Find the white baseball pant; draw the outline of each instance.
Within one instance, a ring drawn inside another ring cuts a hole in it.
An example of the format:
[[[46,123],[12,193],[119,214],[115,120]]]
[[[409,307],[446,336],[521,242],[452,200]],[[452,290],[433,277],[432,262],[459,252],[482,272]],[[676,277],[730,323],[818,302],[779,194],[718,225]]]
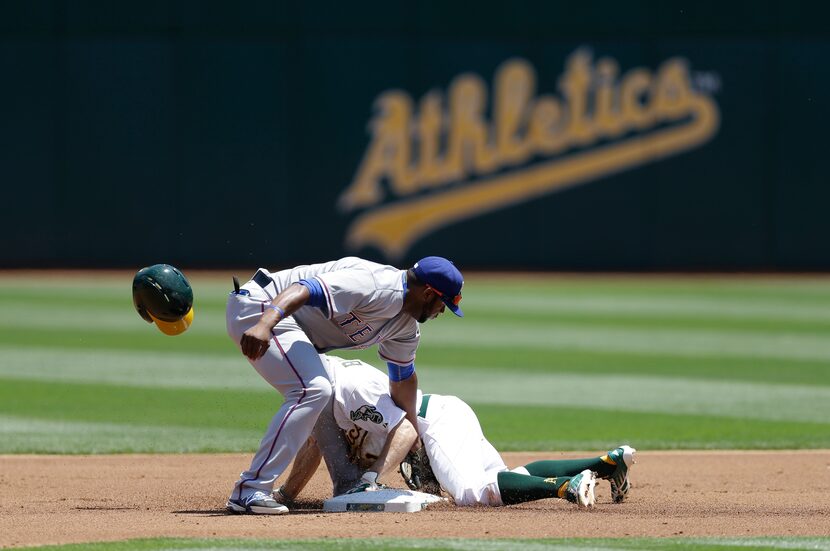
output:
[[[257,490],[271,493],[276,480],[287,468],[309,436],[321,411],[330,403],[333,393],[331,379],[327,365],[305,334],[290,316],[279,322],[272,332],[271,344],[264,356],[255,361],[248,360],[260,375],[283,395],[285,401],[272,419],[248,470],[242,472],[231,494],[231,499],[240,499]],[[273,298],[254,282],[248,282],[241,288],[248,291],[249,295],[231,293],[228,299],[226,314],[227,331],[231,339],[238,345],[244,332],[258,322],[264,310],[264,304]]]
[[[467,404],[455,396],[431,395],[425,417],[419,419],[419,430],[435,476],[443,488],[452,495],[457,505],[464,506],[476,505],[501,506],[502,502],[497,482],[497,473],[509,470],[496,450],[484,436],[477,416]]]

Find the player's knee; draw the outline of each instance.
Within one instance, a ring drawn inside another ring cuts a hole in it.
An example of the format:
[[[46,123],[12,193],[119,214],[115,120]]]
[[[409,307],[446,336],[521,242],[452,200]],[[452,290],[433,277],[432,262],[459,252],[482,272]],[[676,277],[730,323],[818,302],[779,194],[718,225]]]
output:
[[[322,377],[316,377],[310,381],[305,389],[308,399],[320,403],[321,408],[326,404],[333,395],[332,385],[329,379]]]

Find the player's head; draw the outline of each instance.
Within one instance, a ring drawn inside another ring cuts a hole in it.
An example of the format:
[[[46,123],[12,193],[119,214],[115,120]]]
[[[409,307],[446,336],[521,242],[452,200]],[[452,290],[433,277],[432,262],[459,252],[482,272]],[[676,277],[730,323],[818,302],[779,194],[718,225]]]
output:
[[[411,292],[407,292],[407,298],[412,302],[410,312],[421,324],[438,316],[447,308],[460,318],[464,315],[459,305],[461,300],[461,292],[463,285],[463,278],[461,273],[452,262],[442,257],[431,256],[420,259],[408,272],[408,284]]]
[[[155,323],[162,332],[168,335],[177,335],[184,332],[193,322],[193,295],[191,286],[183,274],[175,267],[165,264],[157,264],[142,269],[135,275],[132,286],[134,306],[141,317],[149,323]]]

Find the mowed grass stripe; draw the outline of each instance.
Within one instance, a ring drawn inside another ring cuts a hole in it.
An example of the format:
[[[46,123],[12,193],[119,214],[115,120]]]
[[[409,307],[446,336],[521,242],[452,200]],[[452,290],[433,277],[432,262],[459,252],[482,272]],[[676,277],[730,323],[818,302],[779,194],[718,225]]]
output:
[[[766,321],[792,322],[796,321],[811,322],[823,327],[830,321],[830,299],[815,299],[808,302],[795,300],[789,295],[769,294],[761,297],[741,298],[688,293],[680,296],[662,295],[651,290],[647,293],[637,290],[627,293],[623,285],[613,294],[599,294],[591,287],[575,290],[550,286],[528,293],[526,289],[508,290],[504,286],[486,291],[470,287],[469,283],[465,292],[465,308],[471,312],[487,316],[495,309],[503,316],[517,315],[556,319],[560,316],[608,319],[674,319],[700,323]],[[131,296],[128,288],[118,288],[115,293],[103,294],[99,288],[80,289],[50,288],[50,293],[4,288],[4,281],[0,277],[0,301],[5,306],[0,315],[0,321],[34,316],[48,321],[48,312],[62,309],[78,318],[93,318],[109,311],[114,314],[122,313],[125,320],[133,315]],[[196,310],[213,314],[224,311],[227,289],[219,290],[194,289]]]
[[[57,333],[49,347],[37,345],[41,337],[23,331],[18,339],[5,335],[20,346],[0,345],[0,374],[20,378],[114,382],[139,385],[156,384],[163,386],[194,386],[244,388],[257,379],[244,359],[230,341],[202,338],[189,332],[173,339],[152,333],[141,337],[125,335],[123,340],[105,341],[106,346],[91,346],[88,337],[66,332]],[[792,384],[830,385],[830,370],[826,361],[735,357],[685,357],[668,354],[646,354],[612,351],[578,350],[552,350],[531,346],[488,347],[482,351],[452,344],[439,345],[427,339],[418,351],[417,365],[419,370],[441,365],[454,371],[486,369],[515,373],[538,373],[625,374],[651,376],[710,379],[718,381],[747,381]],[[342,357],[357,357],[377,366],[383,365],[374,349],[360,351],[337,351]]]
[[[219,538],[211,539],[161,538],[128,540],[120,542],[105,542],[22,548],[46,551],[70,551],[78,549],[90,549],[96,551],[142,551],[151,549],[156,551],[225,550],[247,550],[380,551],[407,551],[411,550],[428,551],[512,551],[519,548],[524,551],[567,550],[584,551],[615,549],[625,550],[672,551],[678,550],[691,551],[755,550],[759,551],[796,550],[830,550],[830,538],[820,537],[795,537],[717,538],[568,538],[546,539],[449,539],[371,538],[286,540],[226,539]]]
[[[572,373],[586,375],[618,375],[625,374],[650,377],[711,379],[718,382],[741,381],[760,383],[808,384],[814,386],[830,386],[830,371],[826,362],[731,358],[690,358],[582,351],[548,351],[528,347],[489,349],[482,353],[462,347],[436,346],[429,343],[420,348],[417,361],[418,371],[439,369],[453,372],[487,370],[507,374],[506,379],[517,380],[526,374]],[[135,386],[158,386],[192,388],[211,388],[268,389],[240,353],[232,349],[218,352],[208,348],[198,351],[177,349],[172,339],[160,337],[151,340],[168,345],[160,350],[89,350],[80,345],[76,348],[34,349],[26,346],[18,347],[0,346],[0,376],[38,380],[89,382],[105,382]],[[333,354],[348,358],[359,358],[382,369],[383,365],[374,349],[359,351],[338,351]]]
[[[25,380],[1,379],[0,386],[0,414],[44,420],[120,423],[141,426],[175,426],[201,428],[219,428],[264,429],[283,401],[278,392],[254,392],[226,389],[184,389],[128,387],[99,384],[60,383]]]
[[[552,372],[525,372],[513,369],[456,369],[452,366],[418,365],[420,387],[426,391],[457,395],[464,399],[486,404],[562,406],[582,406],[588,403],[598,409],[670,413],[708,413],[727,417],[817,422],[830,422],[830,387],[825,386],[736,381],[717,381],[672,377]],[[121,354],[115,362],[106,353],[51,353],[44,350],[36,361],[27,352],[3,353],[8,360],[0,364],[0,376],[7,380],[101,384],[136,387],[182,389],[232,389],[243,393],[276,392],[261,379],[242,357],[230,358],[191,356],[166,357],[160,354]],[[561,389],[581,389],[562,393]],[[788,407],[773,407],[784,403]]]
[[[239,352],[227,336],[216,333],[207,334],[201,329],[192,328],[178,336],[172,337],[161,334],[156,327],[139,320],[140,325],[135,330],[119,331],[94,330],[78,325],[59,328],[43,328],[33,329],[29,327],[11,326],[0,328],[0,361],[5,350],[17,347],[29,347],[35,355],[39,350],[54,349],[62,349],[108,351],[117,355],[120,351],[139,352],[161,352],[173,355],[188,354],[215,354],[235,357]]]
[[[107,307],[99,303],[94,303],[83,308],[61,307],[48,304],[36,306],[15,302],[0,302],[3,306],[0,316],[0,329],[14,329],[71,330],[107,337],[121,333],[156,335],[157,331],[153,324],[148,323],[139,316],[131,303],[114,307]],[[194,305],[194,323],[182,337],[191,333],[215,336],[226,336],[224,307],[205,310]]]
[[[750,275],[732,276],[636,275],[552,274],[492,274],[480,273],[465,275],[465,293],[471,296],[480,293],[491,295],[528,296],[559,294],[568,296],[579,295],[599,297],[640,294],[652,297],[700,297],[733,300],[767,300],[771,298],[781,298],[796,304],[807,304],[819,301],[830,301],[830,279],[826,276],[756,276]]]
[[[803,384],[830,385],[830,368],[827,361],[821,359],[720,356],[711,351],[705,356],[673,354],[671,350],[662,353],[652,350],[646,352],[577,348],[552,349],[543,342],[514,346],[509,343],[470,347],[451,341],[426,337],[418,351],[417,368],[438,365],[450,366],[453,370],[474,369],[510,370],[516,372],[565,372],[652,375],[723,380],[738,380]],[[200,361],[192,358],[203,358],[207,366],[222,363],[247,365],[234,344],[227,339],[209,337],[189,332],[174,338],[161,335],[153,327],[148,327],[149,332],[120,334],[117,338],[79,331],[65,330],[49,334],[46,341],[43,334],[19,329],[0,332],[0,369],[15,375],[33,369],[49,367],[60,380],[60,371],[54,367],[67,365],[70,369],[85,357],[97,365],[130,365],[146,358],[149,366],[174,363],[189,365]],[[344,357],[358,357],[372,364],[381,365],[375,348],[363,351],[336,351]]]
[[[125,300],[131,303],[131,290],[133,278],[139,267],[134,271],[46,271],[39,273],[20,274],[13,272],[0,272],[0,299],[18,297],[24,297],[40,300],[48,298],[49,293],[70,297],[74,297],[88,301],[107,300]],[[199,300],[200,295],[225,297],[232,288],[231,274],[184,271],[194,290],[194,296]],[[254,274],[252,269],[249,275],[237,274],[242,281]],[[47,288],[50,293],[44,292]]]
[[[740,300],[697,296],[669,297],[646,294],[632,294],[598,297],[592,294],[588,296],[571,295],[563,296],[554,292],[539,296],[518,296],[500,293],[486,294],[477,293],[472,296],[469,308],[489,312],[497,309],[504,315],[513,312],[544,315],[575,314],[604,318],[645,318],[650,316],[658,319],[719,320],[755,320],[760,319],[790,321],[830,322],[830,300],[795,304],[785,298],[778,297],[748,300]]]
[[[708,412],[717,415],[759,419],[810,421],[830,421],[830,385],[796,384],[697,379],[676,376],[640,375],[621,372],[595,373],[527,371],[509,366],[499,369],[480,370],[474,373],[453,366],[418,362],[420,386],[427,391],[458,395],[464,399],[496,404],[524,404],[580,406],[587,405],[600,409],[612,408],[639,411],[678,413]],[[69,383],[106,383],[117,386],[182,389],[231,389],[243,392],[275,392],[254,371],[242,357],[213,357],[194,354],[170,356],[158,353],[128,353],[106,354],[70,351],[37,351],[8,349],[3,351],[4,360],[0,367],[0,378],[46,382],[63,381]],[[562,388],[582,389],[580,392],[560,392]],[[786,407],[771,407],[776,404],[786,404]]]
[[[277,392],[261,378],[240,353],[223,355],[125,351],[112,352],[98,350],[50,349],[34,351],[29,348],[0,348],[0,378],[49,382],[90,383],[133,387],[199,389],[232,389],[252,392],[261,391]]]
[[[582,408],[500,407],[471,404],[478,413],[486,436],[501,451],[566,451],[573,450],[602,452],[626,442],[645,450],[672,449],[824,449],[830,447],[830,430],[816,424],[728,419],[710,416],[659,415],[627,412],[611,413]],[[274,409],[253,406],[248,412],[243,426],[203,427],[182,426],[188,414],[169,410],[161,421],[156,414],[150,424],[128,402],[126,411],[119,413],[118,418],[131,417],[123,422],[44,419],[36,417],[0,414],[0,453],[117,453],[140,452],[176,453],[183,452],[250,452],[255,450]]]
[[[63,420],[48,420],[4,415],[0,414],[1,453],[97,453],[223,452],[252,449],[262,436],[262,430],[212,427],[208,429],[177,426],[172,424],[158,425],[138,425],[101,422],[90,422]]]
[[[34,305],[23,301],[2,301],[3,307],[0,316],[0,329],[4,330],[16,328],[51,330],[57,331],[67,328],[75,328],[92,333],[134,332],[142,328],[142,324],[149,325],[138,317],[131,303],[108,307],[98,302],[87,305],[81,309],[65,305],[51,304]]]
[[[705,412],[717,416],[748,419],[762,419],[826,423],[830,430],[830,388],[805,385],[789,385],[743,382],[722,382],[675,378],[649,377],[626,375],[588,375],[569,373],[535,373],[480,371],[469,370],[462,372],[439,368],[426,368],[419,371],[419,385],[425,391],[457,395],[464,400],[487,404],[591,407],[612,412],[628,411],[676,414],[696,414]]]
[[[0,413],[12,416],[46,420],[98,421],[137,425],[178,426],[210,429],[219,428],[262,429],[283,401],[277,392],[250,392],[220,389],[211,390],[154,388],[131,388],[98,384],[76,384],[4,379],[0,388]],[[662,411],[657,403],[652,412],[637,403],[639,396],[597,397],[590,392],[590,379],[557,379],[542,381],[532,380],[522,388],[520,380],[513,388],[526,391],[532,385],[546,384],[538,394],[540,403],[522,399],[520,394],[508,404],[491,389],[481,393],[464,391],[464,379],[445,380],[441,393],[451,394],[454,385],[483,418],[496,410],[501,416],[512,410],[534,416],[527,419],[524,431],[528,439],[544,437],[543,424],[556,438],[561,437],[553,411],[573,409],[589,411],[599,419],[618,419],[630,414],[641,420],[650,417],[701,418],[719,427],[730,419],[739,426],[754,425],[763,428],[765,423],[781,422],[790,426],[798,426],[803,435],[820,438],[830,432],[828,417],[813,412],[787,413],[788,407],[775,407],[775,400],[767,404],[744,403],[745,409],[739,413],[726,407],[689,407],[687,412],[664,402]],[[431,374],[424,374],[421,387],[428,391],[436,382]],[[826,411],[827,405],[813,402],[812,406],[820,411]],[[586,389],[585,393],[565,392],[572,388]],[[710,428],[702,425],[694,428],[703,434]],[[578,396],[556,399],[561,394],[573,394]],[[670,441],[678,438],[667,433]],[[489,382],[483,381],[481,387],[486,388]],[[649,393],[661,391],[648,388]],[[675,395],[681,404],[682,397]]]
[[[825,425],[810,423],[780,422],[734,419],[705,415],[679,415],[627,412],[600,411],[589,407],[581,408],[507,407],[485,406],[473,403],[471,405],[478,415],[486,437],[501,451],[539,451],[572,450],[601,452],[627,442],[642,450],[683,449],[826,449],[830,443],[830,429]]]
[[[541,326],[548,324],[567,325],[581,329],[596,326],[616,326],[650,331],[656,329],[670,329],[688,331],[715,331],[736,334],[767,335],[774,336],[781,333],[799,334],[830,337],[830,321],[791,320],[772,318],[742,318],[736,319],[692,317],[684,317],[683,313],[671,314],[621,314],[617,315],[574,312],[541,312],[531,313],[522,311],[508,312],[498,309],[489,310],[477,308],[472,311],[473,319],[499,317],[502,323],[535,323]]]
[[[676,311],[699,316],[754,316],[768,313],[768,317],[811,320],[827,319],[826,306],[830,305],[830,278],[787,276],[737,277],[689,276],[501,275],[468,273],[465,287],[465,307],[472,308],[479,304],[489,309],[507,307],[512,310],[591,310],[608,313],[636,310],[655,313]],[[95,272],[23,274],[0,273],[0,303],[17,302],[32,305],[68,305],[80,311],[93,304],[102,304],[118,308],[131,306],[130,290],[133,271],[99,273]],[[230,273],[187,272],[195,293],[197,310],[223,309],[230,286]],[[236,273],[243,282],[254,272],[253,267],[245,273]]]
[[[658,326],[646,329],[630,329],[616,325],[596,325],[589,327],[575,327],[570,324],[514,322],[509,325],[496,324],[483,320],[465,320],[461,324],[438,323],[435,330],[425,326],[422,330],[423,341],[443,345],[453,344],[477,348],[490,348],[531,346],[538,349],[561,350],[611,351],[663,355],[668,354],[687,357],[728,357],[830,360],[830,339],[824,336],[793,333],[749,334],[741,332],[665,329]]]
[[[584,330],[614,326],[650,331],[657,329],[672,329],[686,332],[715,331],[738,335],[762,335],[775,336],[782,333],[809,335],[827,338],[830,334],[830,320],[796,320],[773,316],[719,317],[715,312],[709,317],[697,315],[688,316],[682,311],[668,313],[611,312],[607,313],[576,310],[527,310],[478,304],[471,307],[465,307],[467,321],[498,318],[501,324],[532,324],[538,327],[567,325],[575,329]],[[140,320],[131,307],[106,308],[98,305],[80,310],[68,307],[58,308],[53,304],[34,307],[29,303],[3,303],[3,309],[0,313],[0,330],[61,331],[70,328],[98,335],[103,339],[125,332],[139,332],[152,327]],[[209,310],[196,307],[196,322],[190,330],[197,334],[220,338],[225,335],[224,310],[217,307]]]
[[[477,286],[474,279],[465,283],[465,301],[467,307],[499,308],[531,312],[547,312],[565,311],[610,314],[630,314],[634,313],[675,314],[698,317],[755,317],[784,318],[790,320],[830,320],[830,316],[824,308],[830,304],[830,290],[820,294],[793,294],[794,288],[780,286],[746,295],[743,287],[713,289],[704,285],[678,294],[672,287],[651,286],[645,289],[638,285],[633,286],[624,281],[612,287],[595,287],[588,281],[578,286],[559,284],[554,278],[551,283],[539,284],[537,280],[519,281],[512,287],[508,277],[503,284],[496,286]],[[117,309],[132,305],[130,285],[119,284],[108,289],[92,282],[83,287],[48,286],[36,289],[22,289],[13,282],[0,277],[0,301],[13,306],[26,305],[33,307],[63,306],[80,311],[93,305]],[[220,288],[194,285],[195,304],[201,309],[223,309],[230,288],[230,284]]]
[[[521,295],[522,288],[509,296],[504,291],[510,280],[497,291],[473,294],[466,320],[440,320],[424,327],[429,344],[496,348],[522,346],[559,352],[576,351],[702,358],[746,358],[818,361],[830,360],[830,341],[825,334],[830,325],[805,321],[785,323],[788,313],[805,313],[809,319],[830,316],[830,308],[815,302],[784,307],[788,301],[779,297],[751,301],[717,300],[700,296],[679,298],[648,294],[630,296],[618,294],[630,287],[639,288],[638,282],[620,281],[616,296],[598,297],[591,284],[565,285],[565,289],[575,288],[591,295],[563,297],[554,283],[537,285],[553,295]],[[179,352],[189,349],[231,355],[236,351],[225,338],[223,309],[226,290],[201,302],[212,306],[200,308],[197,321],[188,333],[175,339],[166,339],[134,314],[126,287],[119,285],[109,290],[126,293],[112,298],[113,306],[103,306],[97,298],[103,293],[100,283],[82,293],[77,287],[64,288],[64,299],[77,307],[55,308],[55,301],[62,296],[33,289],[24,291],[5,289],[4,308],[0,309],[0,343],[57,347],[127,349]],[[760,317],[725,326],[718,319],[719,311],[736,312],[741,315],[769,314],[769,319]],[[493,306],[501,313],[499,324],[491,324]],[[652,312],[653,317],[632,314],[639,311]],[[28,301],[36,298],[44,302],[39,306]],[[700,319],[708,311],[713,319]],[[675,317],[667,317],[672,310],[677,310]],[[48,338],[38,330],[49,331]],[[488,321],[476,320],[476,314]],[[691,312],[693,319],[683,318]]]
[[[791,332],[753,332],[714,330],[667,329],[657,325],[646,328],[629,328],[607,323],[584,326],[562,323],[534,323],[523,320],[496,324],[484,320],[466,319],[462,320],[438,320],[422,328],[423,344],[450,345],[475,349],[511,348],[527,346],[544,350],[581,350],[704,358],[723,357],[830,361],[830,340],[826,336]],[[148,325],[135,330],[95,329],[82,324],[66,327],[39,326],[39,332],[22,323],[7,325],[0,333],[0,345],[28,344],[49,347],[170,350],[174,352],[188,349],[231,354],[235,352],[234,344],[228,341],[223,329],[195,328],[176,338],[165,337]]]
[[[728,357],[684,357],[667,354],[646,354],[612,351],[574,350],[547,350],[529,346],[519,347],[487,348],[483,354],[462,346],[440,345],[428,342],[419,349],[417,363],[419,369],[423,366],[447,365],[456,370],[469,368],[528,373],[545,373],[560,372],[590,374],[611,374],[652,375],[664,377],[711,379],[718,381],[745,381],[793,384],[830,385],[830,369],[827,361],[815,360],[806,360]],[[377,365],[377,356],[373,352],[365,351],[359,354],[348,352]]]

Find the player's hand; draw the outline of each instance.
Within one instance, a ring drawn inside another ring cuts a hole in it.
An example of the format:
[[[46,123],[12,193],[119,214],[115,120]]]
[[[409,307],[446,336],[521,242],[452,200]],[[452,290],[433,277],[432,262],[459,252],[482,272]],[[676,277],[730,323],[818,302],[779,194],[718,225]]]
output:
[[[259,323],[244,332],[240,342],[242,353],[248,358],[252,360],[257,360],[263,356],[267,350],[270,344],[271,335],[271,331],[268,327]]]
[[[421,439],[422,438],[416,438],[409,452],[410,453],[414,454],[418,452],[423,446]]]

